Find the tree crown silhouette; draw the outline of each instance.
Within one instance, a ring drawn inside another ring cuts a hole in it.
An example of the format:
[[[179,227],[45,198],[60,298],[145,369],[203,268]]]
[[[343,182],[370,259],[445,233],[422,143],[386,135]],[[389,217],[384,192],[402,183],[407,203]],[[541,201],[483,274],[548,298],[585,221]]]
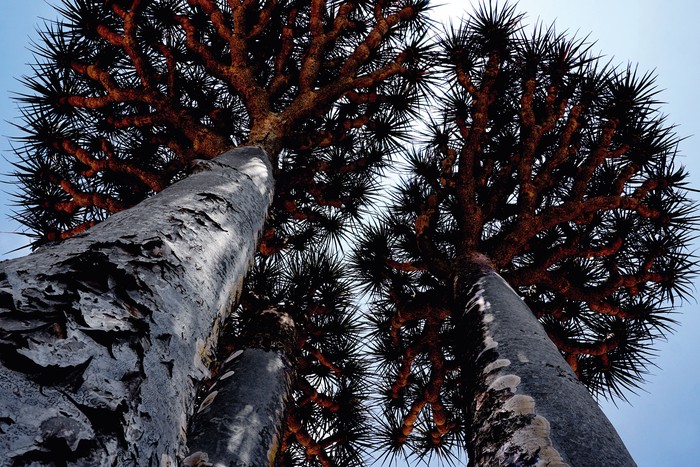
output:
[[[513,6],[493,7],[484,5],[463,24],[445,33],[436,56],[447,90],[440,96],[422,147],[413,150],[408,159],[409,175],[396,190],[385,215],[366,229],[354,257],[356,274],[374,296],[370,315],[384,417],[383,442],[390,453],[409,452],[425,454],[461,443],[465,369],[461,364],[465,335],[458,331],[463,309],[458,306],[472,290],[454,290],[464,272],[494,269],[523,297],[576,374],[594,394],[621,396],[641,382],[656,340],[672,327],[669,302],[687,296],[696,262],[686,249],[696,227],[695,204],[687,199],[687,172],[675,162],[678,139],[659,111],[653,77],[630,66],[614,68],[592,55],[585,40],[573,39],[540,25],[527,32]]]

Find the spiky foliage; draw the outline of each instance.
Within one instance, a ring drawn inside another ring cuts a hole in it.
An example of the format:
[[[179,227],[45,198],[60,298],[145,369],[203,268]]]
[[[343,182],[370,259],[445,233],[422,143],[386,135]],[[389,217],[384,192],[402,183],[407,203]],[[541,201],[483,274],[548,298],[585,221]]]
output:
[[[685,249],[696,223],[685,188],[686,172],[675,164],[677,138],[658,111],[653,77],[630,67],[611,68],[590,55],[584,41],[569,38],[541,25],[526,33],[513,6],[494,8],[484,6],[458,29],[447,32],[438,57],[450,86],[439,102],[438,118],[431,123],[426,146],[409,156],[410,178],[398,189],[387,215],[367,230],[354,258],[359,276],[375,296],[371,320],[374,324],[374,349],[384,378],[383,393],[386,416],[385,446],[397,452],[408,441],[410,453],[451,446],[460,424],[459,355],[454,351],[464,336],[452,334],[464,310],[452,308],[460,291],[454,291],[456,274],[473,266],[495,269],[523,296],[577,375],[596,394],[622,396],[641,382],[655,340],[665,334],[672,322],[667,304],[686,295],[695,263]]]
[[[340,207],[352,214],[364,199],[365,175],[355,179],[355,173],[369,171],[390,155],[416,105],[423,76],[422,64],[425,0],[376,1],[277,0],[237,2],[216,0],[62,0],[60,21],[48,24],[34,50],[38,59],[33,76],[24,79],[29,91],[20,97],[24,119],[17,173],[21,183],[18,219],[35,237],[35,245],[68,237],[82,231],[112,213],[123,210],[186,175],[195,159],[212,159],[232,145],[259,144],[269,152],[277,177],[277,203],[288,216],[335,230],[343,210],[330,214],[322,207]],[[270,246],[271,250],[286,242],[286,233]]]
[[[353,288],[340,258],[321,250],[313,252],[290,252],[272,257],[258,256],[255,266],[250,273],[238,308],[227,322],[218,353],[221,357],[213,366],[215,379],[223,362],[237,351],[250,333],[258,332],[261,312],[272,310],[291,319],[295,323],[297,337],[289,354],[296,372],[292,384],[293,391],[281,437],[282,441],[276,464],[280,466],[326,466],[361,465],[368,438],[365,375],[366,368],[359,356],[360,344],[358,322],[359,317],[352,300]]]

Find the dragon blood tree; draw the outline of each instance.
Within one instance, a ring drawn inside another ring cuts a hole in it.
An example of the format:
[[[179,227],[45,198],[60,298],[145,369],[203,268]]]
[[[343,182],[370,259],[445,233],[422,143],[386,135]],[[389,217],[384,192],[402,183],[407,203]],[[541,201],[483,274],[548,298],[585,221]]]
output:
[[[217,382],[218,390],[263,368],[271,370],[265,391],[255,393],[255,415],[231,422],[250,429],[252,417],[261,420],[255,447],[220,435],[222,444],[239,448],[230,462],[258,464],[275,456],[292,459],[300,448],[324,465],[326,456],[353,459],[359,445],[349,434],[362,434],[363,421],[343,399],[361,399],[360,365],[349,355],[355,345],[345,300],[331,307],[327,295],[342,299],[346,287],[337,275],[315,276],[304,299],[292,272],[285,271],[279,281],[290,286],[265,298],[257,295],[255,273],[242,296],[241,311],[234,320],[235,353],[211,363],[220,332],[242,289],[243,277],[258,251],[257,270],[288,269],[293,261],[311,261],[299,270],[338,271],[326,254],[301,254],[335,239],[367,200],[376,174],[396,148],[422,95],[427,1],[419,0],[382,1],[62,0],[60,21],[49,24],[36,49],[35,75],[24,80],[29,90],[22,98],[25,131],[16,166],[21,186],[18,219],[33,233],[38,250],[24,258],[5,262],[0,269],[0,362],[1,393],[2,452],[14,462],[64,462],[90,465],[195,464],[205,459],[202,449],[188,457],[187,439],[203,439],[188,419],[198,409],[198,422],[219,414],[206,409],[218,401],[210,390],[201,401],[194,400],[199,381]],[[247,400],[251,387],[234,387],[237,399]],[[300,423],[320,446],[317,450],[298,427]],[[290,390],[294,409],[284,415]],[[240,378],[229,377],[232,362]]]
[[[441,100],[424,147],[409,157],[411,176],[400,186],[385,216],[366,231],[354,258],[357,274],[374,296],[371,316],[384,420],[381,434],[387,454],[443,454],[465,441],[471,465],[634,465],[620,439],[588,393],[619,396],[641,382],[654,340],[664,334],[672,323],[667,305],[687,293],[694,262],[685,248],[695,226],[694,205],[686,198],[686,173],[673,162],[678,140],[656,108],[653,78],[632,69],[601,66],[585,44],[541,27],[526,33],[513,7],[483,7],[458,29],[448,33],[441,45],[440,60],[449,89]]]

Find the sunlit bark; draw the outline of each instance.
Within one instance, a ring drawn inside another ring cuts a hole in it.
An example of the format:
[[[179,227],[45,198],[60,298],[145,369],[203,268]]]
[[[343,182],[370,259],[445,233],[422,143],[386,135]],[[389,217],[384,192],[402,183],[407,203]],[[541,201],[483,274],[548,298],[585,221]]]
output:
[[[208,376],[208,365],[221,322],[234,304],[256,248],[272,198],[273,180],[267,156],[258,148],[238,148],[200,165],[193,175],[135,206],[60,244],[43,247],[28,256],[0,263],[0,414],[2,463],[17,465],[46,462],[85,465],[174,465],[186,455],[186,433],[188,418],[194,407],[197,382]]]

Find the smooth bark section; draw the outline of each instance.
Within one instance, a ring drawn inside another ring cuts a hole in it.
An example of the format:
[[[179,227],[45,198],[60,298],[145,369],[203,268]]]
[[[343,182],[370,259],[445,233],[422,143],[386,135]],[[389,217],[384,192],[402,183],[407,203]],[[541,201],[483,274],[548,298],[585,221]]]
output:
[[[216,467],[272,466],[279,446],[280,432],[291,382],[289,378],[291,370],[289,361],[279,352],[252,348],[244,350],[232,368],[222,374],[223,380],[216,383],[204,399],[194,422],[189,444],[191,451],[206,453],[209,463]]]
[[[48,464],[57,465],[174,465],[185,455],[187,416],[193,412],[197,382],[208,376],[207,363],[215,344],[218,327],[236,299],[253,256],[273,193],[272,171],[265,152],[258,148],[237,148],[200,165],[197,172],[129,210],[118,213],[87,232],[57,245],[44,247],[28,256],[0,263],[0,465]]]
[[[240,349],[230,355],[221,365],[217,378],[202,399],[191,422],[189,434],[189,448],[192,455],[185,459],[184,465],[195,464],[192,460],[205,455],[208,462],[216,466],[243,467],[273,465],[280,443],[287,404],[294,375],[291,361],[294,347],[298,338],[296,324],[289,314],[273,309],[260,310],[253,321],[247,325],[239,339]]]
[[[474,370],[467,386],[470,390],[467,410],[470,444],[470,466],[511,466],[516,465],[551,466],[610,466],[623,467],[636,465],[613,427],[585,387],[576,377],[531,311],[507,283],[495,272],[484,274],[475,284],[463,323],[481,332],[471,332],[472,342],[479,342],[465,363]]]

